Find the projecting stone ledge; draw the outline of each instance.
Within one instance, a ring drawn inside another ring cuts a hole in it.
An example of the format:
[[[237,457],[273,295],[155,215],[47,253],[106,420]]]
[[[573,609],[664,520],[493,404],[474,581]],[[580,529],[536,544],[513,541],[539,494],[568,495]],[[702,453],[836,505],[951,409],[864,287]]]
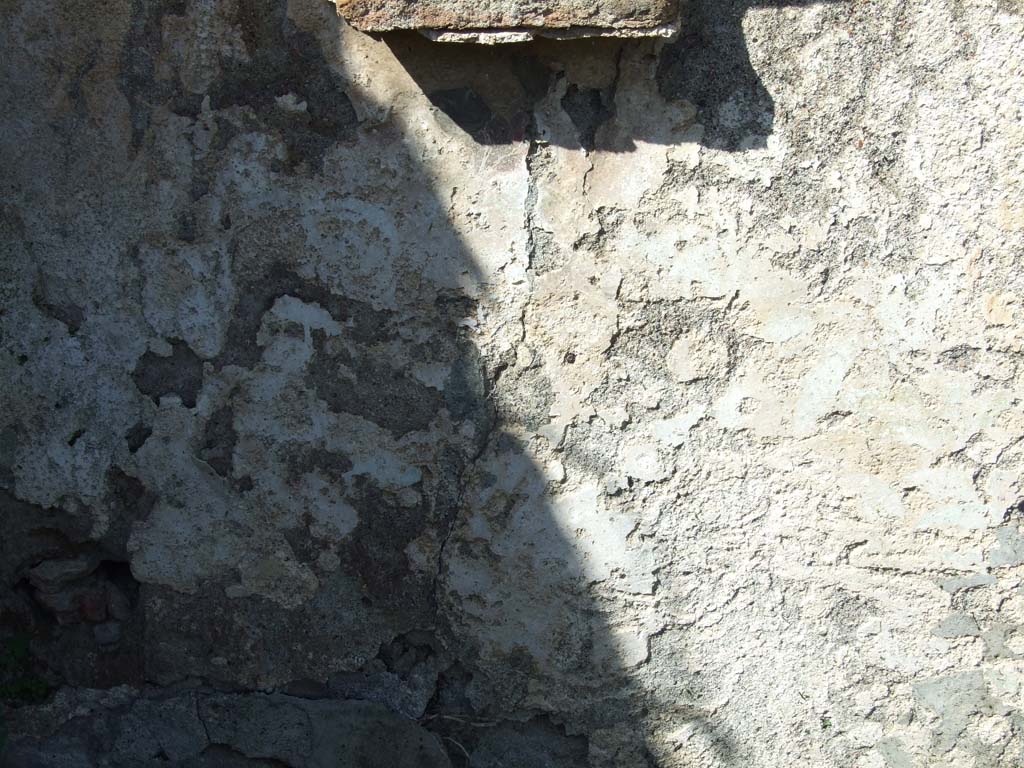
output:
[[[676,30],[678,0],[550,0],[540,3],[529,0],[335,0],[340,15],[354,27],[365,32],[383,32],[397,30],[417,30],[438,41],[496,43],[519,42],[539,36],[556,38],[598,36],[632,37],[671,36]]]

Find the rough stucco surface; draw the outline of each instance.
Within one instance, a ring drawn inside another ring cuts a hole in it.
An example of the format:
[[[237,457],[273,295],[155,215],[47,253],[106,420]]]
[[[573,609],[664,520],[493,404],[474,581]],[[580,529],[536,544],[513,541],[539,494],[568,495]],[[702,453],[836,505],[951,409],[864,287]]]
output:
[[[33,2],[0,2],[3,35],[0,487],[5,766],[856,766],[860,768],[1012,767],[1024,762],[1024,389],[1024,114],[1024,9],[1018,0],[793,4],[698,0],[685,6],[677,41],[539,43],[493,51],[355,33],[321,0]]]

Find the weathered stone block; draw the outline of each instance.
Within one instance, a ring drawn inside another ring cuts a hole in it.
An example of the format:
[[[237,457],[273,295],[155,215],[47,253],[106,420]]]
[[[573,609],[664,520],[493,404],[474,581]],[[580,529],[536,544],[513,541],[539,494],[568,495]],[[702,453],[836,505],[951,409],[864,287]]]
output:
[[[629,36],[667,34],[676,20],[678,0],[612,0],[606,3],[595,0],[560,0],[540,3],[535,0],[364,0],[335,0],[340,13],[352,26],[362,31],[425,30],[441,33],[444,39],[467,38],[489,40],[488,35],[498,35],[501,42],[539,34],[554,36],[613,35]]]

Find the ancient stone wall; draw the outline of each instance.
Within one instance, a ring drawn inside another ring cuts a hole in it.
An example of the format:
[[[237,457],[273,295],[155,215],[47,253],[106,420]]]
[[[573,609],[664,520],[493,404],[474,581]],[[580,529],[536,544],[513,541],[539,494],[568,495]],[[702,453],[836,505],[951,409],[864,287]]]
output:
[[[0,4],[0,183],[0,517],[2,766],[175,766],[703,767],[1009,768],[1024,762],[1024,269],[1024,9],[1019,0],[687,0],[675,38],[541,40],[507,47],[436,43],[412,31],[370,36],[350,27],[327,0],[6,0]]]

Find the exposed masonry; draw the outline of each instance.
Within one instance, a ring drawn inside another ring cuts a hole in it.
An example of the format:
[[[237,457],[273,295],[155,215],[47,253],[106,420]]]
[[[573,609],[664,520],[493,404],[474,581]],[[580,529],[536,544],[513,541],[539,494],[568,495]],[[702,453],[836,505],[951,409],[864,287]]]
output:
[[[384,32],[398,30],[418,30],[442,42],[505,43],[525,42],[539,36],[566,38],[602,36],[622,37],[671,36],[678,19],[678,0],[563,0],[551,3],[539,3],[532,0],[501,0],[481,3],[461,0],[340,0],[336,4],[340,15],[355,28],[365,32]]]
[[[370,37],[345,24],[360,8],[316,0],[139,1],[77,13],[49,1],[4,5],[0,325],[0,686],[5,744],[0,766],[559,766],[956,768],[1018,765],[1024,758],[1024,520],[1021,298],[1024,19],[1019,3],[837,2],[786,7],[735,0],[697,0],[678,7],[681,34],[672,39],[545,40],[501,47],[440,45],[413,31]],[[430,23],[394,14],[386,24],[447,36],[459,5],[418,4]],[[545,23],[576,33],[586,4],[537,8]],[[524,33],[537,16],[472,21]],[[618,5],[604,3],[608,33],[622,34]],[[653,24],[668,5],[630,6]]]

